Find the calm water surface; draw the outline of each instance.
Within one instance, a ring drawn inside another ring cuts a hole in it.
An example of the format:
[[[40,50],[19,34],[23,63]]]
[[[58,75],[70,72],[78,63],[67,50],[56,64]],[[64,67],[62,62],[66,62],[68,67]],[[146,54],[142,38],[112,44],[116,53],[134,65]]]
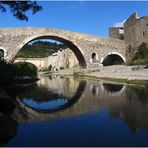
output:
[[[148,146],[148,86],[131,86],[120,84],[112,83],[105,81],[82,80],[71,77],[66,77],[55,76],[51,77],[42,77],[35,85],[27,86],[21,91],[16,93],[15,99],[11,100],[7,100],[7,105],[9,109],[0,111],[4,113],[0,115],[0,124],[1,128],[0,133],[0,142],[1,146]]]

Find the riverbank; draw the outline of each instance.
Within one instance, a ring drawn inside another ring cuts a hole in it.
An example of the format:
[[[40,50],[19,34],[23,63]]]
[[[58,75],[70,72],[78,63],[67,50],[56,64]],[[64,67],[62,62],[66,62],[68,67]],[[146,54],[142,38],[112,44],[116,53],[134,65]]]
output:
[[[126,66],[122,65],[120,66],[113,66],[101,67],[100,66],[99,71],[96,71],[87,73],[79,74],[81,76],[83,75],[89,77],[97,79],[103,79],[112,81],[116,81],[128,83],[134,83],[138,84],[141,83],[148,84],[148,69],[144,69],[143,67],[137,66]]]
[[[119,65],[116,65],[112,66],[107,66],[101,67],[101,66],[96,68],[80,69],[67,69],[61,70],[53,74],[68,75],[72,75],[82,77],[86,77],[96,79],[103,79],[113,81],[115,81],[127,83],[134,83],[138,84],[140,83],[144,84],[148,84],[148,69],[145,69],[141,66],[131,66]]]

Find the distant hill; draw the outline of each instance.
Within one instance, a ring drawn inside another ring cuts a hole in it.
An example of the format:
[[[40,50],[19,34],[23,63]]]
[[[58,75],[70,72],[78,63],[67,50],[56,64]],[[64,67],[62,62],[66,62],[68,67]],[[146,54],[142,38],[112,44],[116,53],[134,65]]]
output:
[[[66,46],[62,44],[58,44],[55,42],[56,43],[44,41],[36,41],[38,42],[33,42],[35,43],[25,45],[18,53],[16,57],[17,58],[43,58],[51,55],[59,50],[67,48],[66,47]]]

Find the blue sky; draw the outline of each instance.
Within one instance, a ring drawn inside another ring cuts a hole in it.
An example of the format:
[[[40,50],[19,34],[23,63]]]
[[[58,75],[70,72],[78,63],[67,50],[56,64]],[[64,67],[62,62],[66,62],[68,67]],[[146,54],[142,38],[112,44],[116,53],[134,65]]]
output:
[[[39,1],[38,3],[43,6],[43,10],[38,13],[32,16],[30,12],[27,14],[30,16],[28,22],[20,21],[13,17],[9,11],[6,13],[0,13],[0,17],[1,19],[0,24],[0,28],[11,27],[45,27],[61,29],[65,30],[69,30],[77,32],[82,32],[84,33],[98,35],[108,37],[108,28],[119,22],[123,21],[127,18],[135,11],[137,11],[140,17],[141,16],[148,15],[148,1],[146,2],[131,2],[123,1],[125,2],[117,1],[101,1],[103,2],[97,1],[92,2],[90,1],[51,1]]]

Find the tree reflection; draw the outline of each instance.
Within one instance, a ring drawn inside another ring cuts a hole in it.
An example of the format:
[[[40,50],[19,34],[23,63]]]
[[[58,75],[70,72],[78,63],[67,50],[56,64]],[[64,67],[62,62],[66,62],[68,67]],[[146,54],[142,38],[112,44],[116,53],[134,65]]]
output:
[[[6,144],[17,134],[17,130],[18,124],[15,120],[8,116],[1,114],[0,115],[0,146],[4,146]]]
[[[3,90],[4,91],[0,91],[0,146],[3,146],[9,142],[11,138],[12,139],[17,133],[17,130],[18,124],[11,116],[16,107],[15,104],[14,100],[8,96],[6,92]]]

